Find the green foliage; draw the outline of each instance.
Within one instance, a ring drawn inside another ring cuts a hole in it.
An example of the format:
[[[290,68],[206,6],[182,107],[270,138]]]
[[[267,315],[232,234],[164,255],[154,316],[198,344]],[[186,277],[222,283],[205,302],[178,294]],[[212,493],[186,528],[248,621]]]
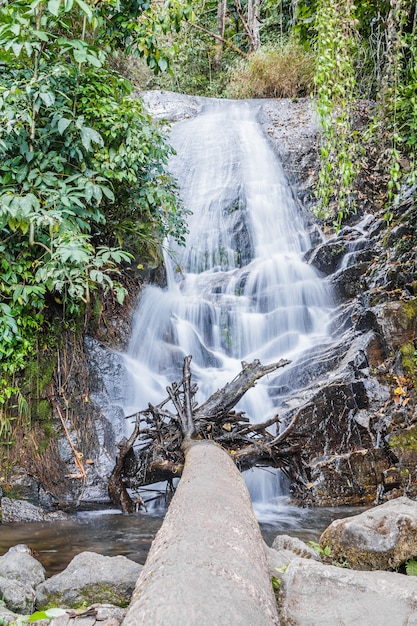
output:
[[[313,87],[314,62],[312,55],[293,39],[292,39],[273,46],[262,47],[250,55],[247,59],[240,61],[238,67],[231,72],[231,79],[227,89],[227,96],[238,98],[259,98],[278,97],[293,98],[309,95]]]
[[[410,560],[405,563],[406,570],[406,574],[410,576],[417,576],[417,560]]]
[[[332,554],[332,551],[331,546],[327,545],[323,548],[319,543],[313,541],[309,541],[306,543],[314,549],[321,558],[325,557],[326,558],[330,558]]]
[[[417,183],[417,165],[416,161],[417,147],[417,33],[415,29],[415,6],[407,0],[396,0],[392,5],[388,18],[388,40],[385,70],[379,94],[379,108],[376,126],[377,131],[380,135],[389,130],[389,140],[386,156],[387,167],[389,171],[388,194],[388,202],[392,204],[405,178],[411,184]],[[405,173],[401,163],[404,154],[409,158],[409,171]],[[414,21],[413,30],[410,34],[407,30],[411,20]],[[388,221],[392,218],[392,214],[389,210],[386,216]]]
[[[278,591],[279,590],[282,583],[282,581],[274,576],[272,576],[272,586],[274,591]]]
[[[66,315],[77,316],[90,301],[92,290],[112,291],[119,302],[123,301],[126,292],[117,279],[120,265],[130,262],[129,244],[134,240],[159,247],[169,234],[182,244],[185,232],[184,215],[176,200],[174,183],[166,174],[165,167],[171,151],[138,100],[130,98],[132,86],[117,73],[104,68],[108,54],[124,44],[132,51],[145,56],[156,72],[167,67],[167,60],[157,43],[157,34],[178,23],[185,10],[181,2],[170,2],[159,15],[149,19],[150,2],[134,2],[121,9],[116,0],[111,0],[103,6],[78,0],[17,0],[1,3],[0,11],[0,337],[0,436],[3,440],[10,435],[12,425],[5,408],[19,387],[13,380],[33,352],[51,302],[60,302]],[[134,252],[145,253],[146,246],[135,243]]]
[[[355,46],[353,31],[355,27],[354,4],[349,0],[319,0],[317,9],[316,26],[317,32],[315,81],[317,88],[317,101],[316,105],[322,130],[322,144],[320,149],[321,161],[318,190],[319,204],[317,213],[320,217],[327,218],[331,216],[330,203],[333,199],[336,204],[335,227],[340,228],[343,217],[355,211],[353,192],[353,184],[357,175],[358,149],[352,124],[352,105],[356,96],[355,87],[355,74],[352,62]]]

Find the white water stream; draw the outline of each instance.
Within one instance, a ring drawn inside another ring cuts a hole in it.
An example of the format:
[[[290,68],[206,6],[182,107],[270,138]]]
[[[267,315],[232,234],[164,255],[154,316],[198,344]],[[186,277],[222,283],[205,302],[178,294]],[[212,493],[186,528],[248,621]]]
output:
[[[256,119],[256,106],[248,102],[215,101],[207,103],[197,117],[175,124],[170,139],[177,153],[170,163],[170,169],[177,179],[183,201],[192,212],[185,249],[172,248],[166,260],[167,289],[151,286],[144,289],[135,317],[134,330],[126,357],[130,380],[126,382],[130,395],[127,400],[126,413],[146,408],[148,402],[157,403],[166,397],[166,386],[181,378],[183,358],[192,354],[192,373],[199,386],[200,402],[237,375],[243,361],[249,362],[256,358],[265,364],[287,358],[292,360],[292,365],[261,381],[245,396],[238,406],[253,422],[260,422],[274,416],[291,388],[297,362],[305,360],[305,355],[329,340],[327,327],[333,304],[328,286],[313,268],[302,260],[310,244],[301,213],[293,198],[280,164]],[[273,471],[255,470],[245,474],[259,520],[279,515],[282,500],[279,474]]]

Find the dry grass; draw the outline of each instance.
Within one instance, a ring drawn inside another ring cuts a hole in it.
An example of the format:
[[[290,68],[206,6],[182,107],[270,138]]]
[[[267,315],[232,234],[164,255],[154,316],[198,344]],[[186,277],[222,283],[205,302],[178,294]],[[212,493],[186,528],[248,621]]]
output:
[[[313,87],[314,61],[312,55],[304,50],[300,45],[292,41],[278,46],[261,48],[239,64],[238,68],[233,71],[227,91],[228,96],[234,98],[287,98],[302,97],[310,94]]]

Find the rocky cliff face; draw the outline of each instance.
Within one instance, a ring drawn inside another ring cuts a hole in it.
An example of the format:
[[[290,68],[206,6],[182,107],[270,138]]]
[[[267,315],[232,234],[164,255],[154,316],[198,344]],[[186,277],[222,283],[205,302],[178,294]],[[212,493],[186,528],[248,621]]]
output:
[[[389,226],[374,192],[364,196],[363,191],[378,182],[374,172],[368,172],[368,179],[363,172],[360,182],[358,212],[338,234],[327,234],[307,255],[307,260],[323,273],[334,287],[340,305],[333,321],[333,331],[338,340],[331,352],[325,351],[309,367],[320,373],[310,385],[307,380],[299,401],[280,418],[287,423],[299,412],[296,429],[303,443],[303,452],[293,470],[292,492],[299,502],[315,505],[368,504],[402,494],[417,497],[416,471],[417,459],[417,417],[415,408],[417,304],[416,291],[416,265],[417,253],[415,231],[417,208],[414,203],[415,189],[404,189],[398,199]],[[317,130],[311,108],[307,102],[289,103],[280,101],[266,103],[263,108],[266,128],[275,144],[296,195],[308,214],[314,202],[313,188],[317,172]],[[321,224],[323,231],[330,231],[325,224]]]

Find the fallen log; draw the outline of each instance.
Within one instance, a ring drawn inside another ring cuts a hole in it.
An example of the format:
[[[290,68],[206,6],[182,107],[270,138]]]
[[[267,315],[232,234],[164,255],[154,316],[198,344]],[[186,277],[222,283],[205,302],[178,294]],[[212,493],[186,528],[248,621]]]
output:
[[[201,626],[269,626],[278,625],[279,621],[262,538],[252,507],[246,486],[230,455],[213,442],[187,440],[184,445],[185,459],[184,471],[161,528],[152,544],[147,560],[138,580],[123,626],[134,626],[163,624],[167,626],[184,626],[197,624]]]

